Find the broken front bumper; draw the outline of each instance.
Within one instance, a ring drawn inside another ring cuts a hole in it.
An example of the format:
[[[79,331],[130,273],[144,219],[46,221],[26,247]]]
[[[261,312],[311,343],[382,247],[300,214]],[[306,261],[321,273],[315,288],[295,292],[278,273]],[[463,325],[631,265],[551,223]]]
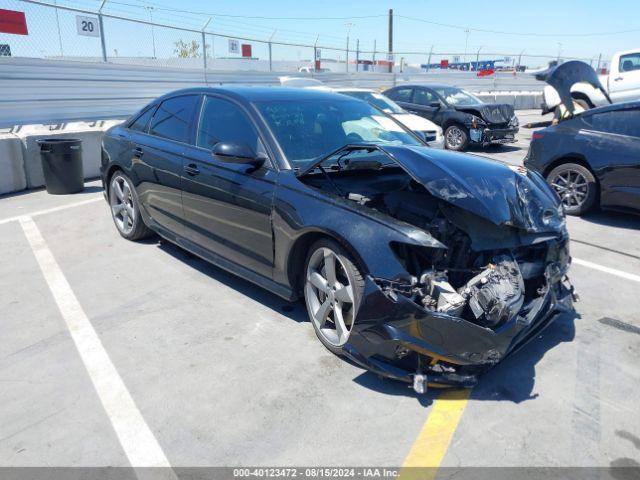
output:
[[[516,142],[515,136],[519,130],[519,127],[501,128],[497,128],[485,127],[487,128],[470,129],[470,140],[475,143],[488,144],[497,144],[512,143]]]
[[[416,373],[425,374],[430,386],[471,387],[476,384],[479,375],[524,345],[550,324],[558,314],[573,311],[572,291],[560,282],[553,283],[545,294],[529,302],[523,309],[522,314],[494,330],[477,325],[459,317],[455,317],[422,308],[410,299],[398,294],[393,300],[369,277],[366,282],[362,303],[349,342],[344,348],[345,354],[355,362],[379,375],[411,383]]]

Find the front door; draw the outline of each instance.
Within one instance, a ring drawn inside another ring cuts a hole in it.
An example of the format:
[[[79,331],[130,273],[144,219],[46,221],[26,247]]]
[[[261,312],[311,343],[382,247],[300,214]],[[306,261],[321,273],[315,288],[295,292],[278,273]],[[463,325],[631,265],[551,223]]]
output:
[[[218,142],[247,144],[258,153],[266,153],[256,129],[245,110],[239,104],[216,96],[204,96],[197,132],[196,146],[186,155],[182,177],[183,189],[183,201],[188,239],[207,251],[218,255],[236,264],[249,269],[268,278],[272,278],[273,262],[273,239],[271,222],[272,202],[276,184],[277,173],[268,160],[257,170],[249,165],[228,163],[212,154],[212,149]]]

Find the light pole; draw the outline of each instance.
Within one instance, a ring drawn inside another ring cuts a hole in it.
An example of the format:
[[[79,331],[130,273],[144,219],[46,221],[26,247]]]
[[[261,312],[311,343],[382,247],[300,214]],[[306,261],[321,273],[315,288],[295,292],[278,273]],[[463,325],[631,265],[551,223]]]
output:
[[[156,59],[156,54],[155,35],[155,31],[153,21],[152,12],[155,8],[151,6],[145,6],[144,8],[149,12],[149,16],[151,25],[152,38],[153,54],[153,59]]]
[[[518,62],[518,67],[521,67],[522,64],[521,61],[522,56],[526,49],[524,49],[520,52]]]
[[[467,27],[464,31],[465,33],[465,40],[464,59],[464,63],[468,62],[467,61],[467,59],[466,54],[467,56],[468,39],[470,31]]]
[[[558,52],[557,61],[559,65],[560,61],[562,50],[562,43],[560,42],[558,42]]]

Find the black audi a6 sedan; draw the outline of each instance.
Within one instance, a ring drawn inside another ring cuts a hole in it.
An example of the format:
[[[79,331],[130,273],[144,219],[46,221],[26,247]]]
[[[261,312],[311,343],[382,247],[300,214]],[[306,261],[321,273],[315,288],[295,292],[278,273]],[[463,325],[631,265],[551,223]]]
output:
[[[561,312],[572,309],[571,290],[565,279],[570,260],[565,219],[556,195],[538,174],[476,157],[428,148],[401,124],[363,101],[335,93],[301,89],[236,87],[181,90],[157,99],[125,123],[109,130],[103,139],[102,178],[115,225],[122,236],[133,241],[154,232],[197,255],[290,301],[304,297],[311,324],[322,344],[381,375],[413,383],[420,393],[429,385],[472,386],[478,375],[533,337]]]
[[[433,121],[443,129],[445,140],[445,147],[450,150],[463,151],[467,149],[470,144],[484,146],[491,144],[502,144],[516,142],[515,135],[518,131],[519,124],[512,105],[504,104],[487,104],[471,93],[460,88],[446,85],[430,84],[428,85],[401,85],[387,90],[383,93],[408,111]]]
[[[524,163],[526,167],[537,171],[543,175],[560,196],[567,214],[582,215],[595,207],[640,213],[640,102],[629,102],[592,109],[544,129],[535,131]]]

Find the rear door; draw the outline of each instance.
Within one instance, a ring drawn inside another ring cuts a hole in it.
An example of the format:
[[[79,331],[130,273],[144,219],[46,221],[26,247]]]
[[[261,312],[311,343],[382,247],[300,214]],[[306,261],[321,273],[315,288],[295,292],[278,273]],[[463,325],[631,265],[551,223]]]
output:
[[[413,107],[412,100],[414,88],[412,87],[398,87],[384,93],[387,97],[393,100],[403,108],[410,111]]]
[[[582,146],[592,166],[598,175],[602,190],[601,201],[602,206],[631,208],[629,209],[640,210],[640,109],[626,109],[590,115],[584,118],[587,127],[580,133],[581,141],[587,144]]]
[[[159,104],[152,117],[147,131],[132,135],[132,170],[140,182],[137,189],[140,200],[155,226],[161,230],[163,234],[171,238],[184,235],[183,227],[184,219],[182,204],[182,193],[181,176],[183,168],[183,158],[192,141],[194,119],[200,95],[189,94],[168,98]]]
[[[617,72],[612,71],[609,77],[609,90],[610,96],[613,102],[618,103],[640,99],[640,52],[631,53],[620,55],[617,64]]]
[[[243,106],[228,99],[213,95],[206,95],[203,100],[197,131],[196,145],[185,160],[185,170],[182,177],[187,238],[208,252],[213,253],[271,279],[273,267],[273,238],[271,224],[272,202],[276,184],[277,172],[268,160],[257,170],[248,165],[227,163],[212,154],[212,149],[218,142],[246,144],[258,153],[267,153],[256,126]]]

